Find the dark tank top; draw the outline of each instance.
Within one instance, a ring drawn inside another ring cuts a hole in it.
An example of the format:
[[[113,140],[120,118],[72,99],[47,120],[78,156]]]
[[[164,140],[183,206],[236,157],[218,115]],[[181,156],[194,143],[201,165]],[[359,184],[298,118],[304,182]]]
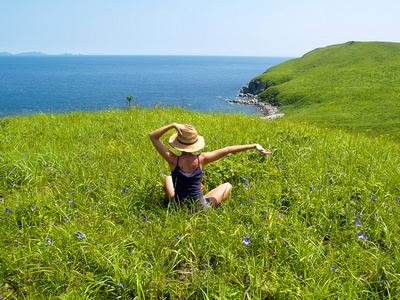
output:
[[[183,203],[185,199],[192,200],[196,200],[200,199],[204,197],[201,188],[201,177],[204,175],[200,167],[200,161],[198,155],[197,157],[198,161],[198,165],[194,172],[190,173],[186,173],[182,171],[182,170],[179,166],[179,158],[178,156],[176,168],[171,172],[174,187],[175,191],[175,201],[179,203]]]

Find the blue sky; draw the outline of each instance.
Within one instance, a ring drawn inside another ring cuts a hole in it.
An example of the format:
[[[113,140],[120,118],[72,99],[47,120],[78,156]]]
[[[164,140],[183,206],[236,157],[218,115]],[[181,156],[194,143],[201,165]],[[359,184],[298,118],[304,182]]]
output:
[[[67,52],[75,54],[124,55],[227,55],[250,56],[283,56],[298,57],[315,48],[352,41],[381,41],[400,42],[400,23],[398,15],[400,11],[400,0],[305,0],[299,1],[289,0],[111,0],[0,0],[0,52],[10,52],[14,54],[23,52],[38,51],[50,54],[61,54]]]

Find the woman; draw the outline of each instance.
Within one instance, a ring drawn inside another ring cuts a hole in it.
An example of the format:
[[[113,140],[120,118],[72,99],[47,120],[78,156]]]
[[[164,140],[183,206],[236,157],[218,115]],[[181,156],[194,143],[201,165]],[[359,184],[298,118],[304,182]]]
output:
[[[217,208],[222,199],[226,199],[229,195],[233,186],[229,183],[225,183],[217,187],[204,195],[201,188],[201,183],[202,171],[205,166],[221,158],[230,153],[239,152],[251,149],[255,149],[264,154],[271,154],[271,150],[266,150],[258,144],[231,146],[210,152],[205,152],[195,156],[193,153],[199,151],[205,147],[205,142],[203,137],[197,134],[193,126],[174,123],[169,125],[162,127],[150,133],[150,138],[153,144],[156,149],[168,163],[171,171],[171,176],[165,177],[165,187],[167,194],[170,199],[174,199],[176,203],[181,204],[198,201],[202,209],[206,209],[211,205]],[[167,148],[160,140],[163,135],[174,127],[178,131],[169,138],[169,144],[174,148],[182,152],[181,156],[176,155]]]

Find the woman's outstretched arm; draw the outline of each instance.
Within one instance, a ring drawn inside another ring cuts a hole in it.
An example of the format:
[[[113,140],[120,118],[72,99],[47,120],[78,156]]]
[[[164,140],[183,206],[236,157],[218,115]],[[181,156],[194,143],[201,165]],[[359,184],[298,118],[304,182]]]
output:
[[[245,151],[251,149],[255,149],[259,151],[260,153],[265,154],[269,154],[273,153],[268,149],[264,149],[261,145],[257,144],[251,144],[247,145],[244,145],[230,146],[217,150],[210,152],[203,153],[201,154],[203,162],[203,166],[207,164],[211,163],[221,158],[230,153],[240,152]]]

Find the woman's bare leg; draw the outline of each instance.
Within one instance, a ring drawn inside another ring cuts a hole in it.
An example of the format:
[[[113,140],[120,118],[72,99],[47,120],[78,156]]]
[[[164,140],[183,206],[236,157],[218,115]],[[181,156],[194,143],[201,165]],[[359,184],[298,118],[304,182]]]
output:
[[[209,192],[205,195],[205,198],[209,198],[212,202],[213,203],[213,207],[217,207],[220,204],[221,200],[226,199],[230,194],[232,190],[232,185],[229,183],[225,183],[215,188]]]
[[[174,190],[172,178],[171,176],[167,176],[165,177],[165,181],[164,183],[166,192],[169,199],[172,199],[174,196]]]

